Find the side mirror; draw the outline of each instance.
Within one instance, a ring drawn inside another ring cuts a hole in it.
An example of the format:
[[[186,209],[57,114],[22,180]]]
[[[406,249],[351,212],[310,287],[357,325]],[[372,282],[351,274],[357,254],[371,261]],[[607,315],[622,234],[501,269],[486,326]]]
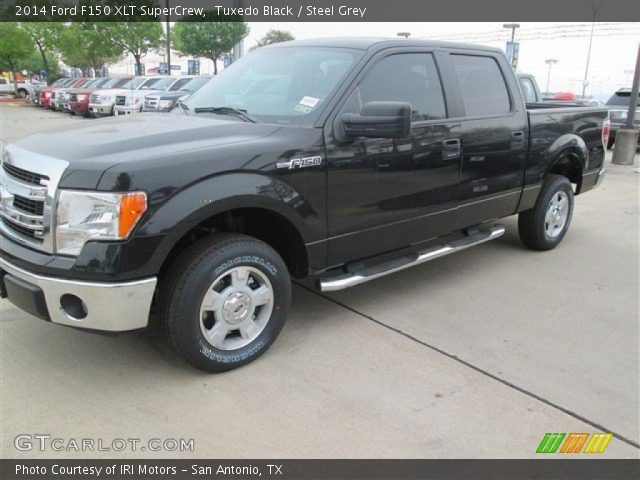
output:
[[[411,105],[407,103],[397,102],[381,102],[369,102],[363,106],[360,114],[346,113],[342,116],[343,131],[345,136],[352,138],[357,137],[382,138],[401,138],[406,137],[410,134],[411,122]]]

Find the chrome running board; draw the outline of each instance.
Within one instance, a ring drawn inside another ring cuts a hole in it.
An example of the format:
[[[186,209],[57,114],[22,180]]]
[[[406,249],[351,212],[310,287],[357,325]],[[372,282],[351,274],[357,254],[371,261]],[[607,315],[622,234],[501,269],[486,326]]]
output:
[[[318,288],[323,292],[342,290],[351,287],[424,263],[500,237],[505,233],[505,226],[495,225],[489,229],[480,231],[451,242],[440,245],[418,253],[410,257],[406,256],[364,269],[356,273],[347,273],[337,276],[318,280]]]

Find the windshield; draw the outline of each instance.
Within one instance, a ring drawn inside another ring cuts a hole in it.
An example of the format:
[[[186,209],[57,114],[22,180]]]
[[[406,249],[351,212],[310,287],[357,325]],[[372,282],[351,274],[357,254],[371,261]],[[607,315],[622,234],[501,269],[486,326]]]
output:
[[[141,90],[147,90],[151,89],[158,90],[164,90],[168,87],[175,81],[174,77],[167,76],[163,77],[154,78],[150,79],[142,85]]]
[[[93,79],[86,84],[85,87],[92,88],[90,87],[95,87],[101,84],[104,80],[103,78],[97,78]]]
[[[607,101],[606,105],[611,106],[622,106],[627,108],[630,106],[631,96],[631,91],[619,91],[612,95],[608,101]],[[640,95],[637,100],[637,106],[640,106]]]
[[[169,91],[174,91],[181,90],[183,86],[192,80],[191,76],[188,78],[181,78],[178,80],[173,84],[171,86],[168,90]]]
[[[333,91],[362,52],[352,50],[335,48],[291,47],[259,49],[235,63],[213,78],[208,83],[185,102],[189,109],[194,110],[198,108],[219,107],[242,109],[260,121],[287,124],[310,125],[316,118]]]
[[[211,77],[197,77],[195,78],[191,78],[187,83],[182,85],[180,89],[185,91],[194,92],[198,90],[210,80],[211,80]]]
[[[141,77],[134,77],[120,85],[119,84],[118,88],[127,89],[136,89],[144,82],[148,80],[147,78]]]

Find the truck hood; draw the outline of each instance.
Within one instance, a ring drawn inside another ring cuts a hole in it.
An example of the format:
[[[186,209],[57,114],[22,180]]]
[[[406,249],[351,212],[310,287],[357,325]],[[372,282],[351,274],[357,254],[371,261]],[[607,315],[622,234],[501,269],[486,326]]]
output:
[[[269,136],[281,127],[274,125],[247,123],[226,117],[206,115],[190,116],[179,114],[142,114],[133,116],[120,116],[78,124],[67,125],[34,134],[17,141],[11,146],[24,150],[26,155],[30,152],[69,161],[68,173],[72,172],[83,179],[75,188],[93,188],[104,171],[117,164],[125,168],[142,168],[142,164],[157,167],[168,161],[175,165],[176,159],[185,154],[191,154],[195,151],[208,152],[214,151],[225,145],[256,140]]]
[[[130,98],[143,98],[147,95],[156,94],[161,94],[162,92],[163,91],[150,89],[148,90],[141,90],[127,91],[124,93],[119,93],[118,96],[126,96]]]
[[[94,93],[99,95],[110,96],[122,95],[127,93],[130,92],[134,92],[137,90],[123,89],[96,89],[98,90],[94,90]]]

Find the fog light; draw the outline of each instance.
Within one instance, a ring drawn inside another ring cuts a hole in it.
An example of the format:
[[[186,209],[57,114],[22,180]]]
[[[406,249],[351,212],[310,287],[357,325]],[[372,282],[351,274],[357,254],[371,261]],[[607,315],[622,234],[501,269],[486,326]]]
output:
[[[87,316],[88,312],[86,304],[78,297],[74,295],[70,294],[64,294],[60,299],[61,308],[71,319],[76,320],[82,320]]]

